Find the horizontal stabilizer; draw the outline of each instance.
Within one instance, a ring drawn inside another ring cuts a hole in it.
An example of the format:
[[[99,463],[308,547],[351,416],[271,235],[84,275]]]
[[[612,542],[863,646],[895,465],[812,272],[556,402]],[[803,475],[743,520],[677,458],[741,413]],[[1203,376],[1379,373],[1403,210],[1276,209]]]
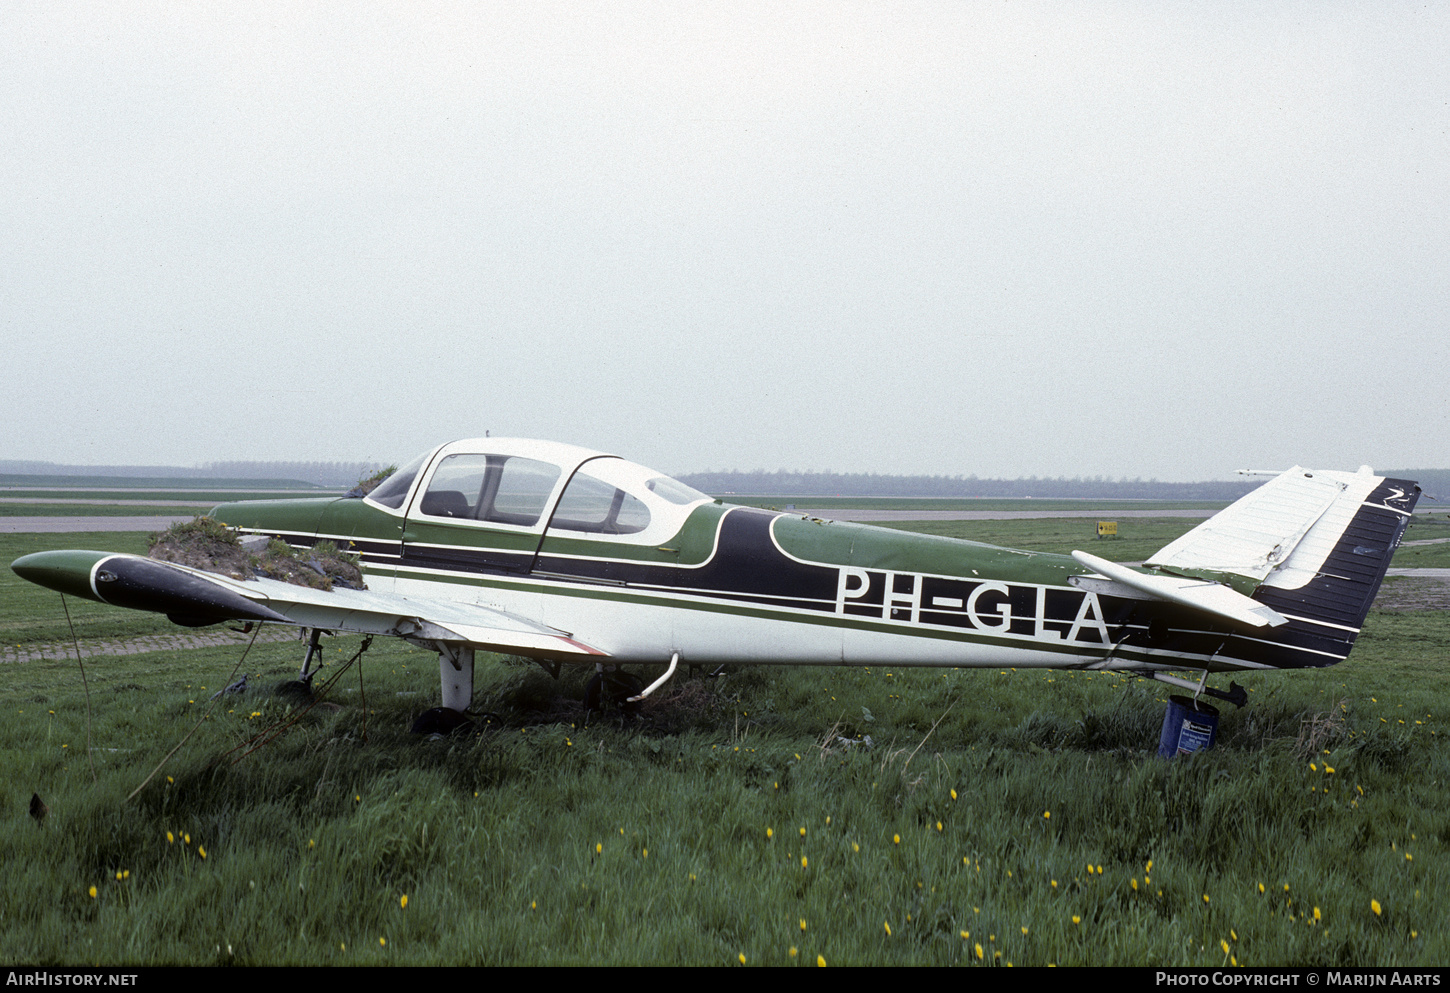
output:
[[[1377,481],[1372,475],[1309,471],[1297,466],[1280,474],[1152,555],[1144,565],[1190,575],[1203,571],[1229,573],[1262,582],[1273,571],[1281,566],[1313,527],[1352,484],[1356,484],[1353,504],[1357,504]]]
[[[1288,619],[1272,609],[1222,584],[1205,580],[1163,575],[1149,575],[1080,551],[1072,551],[1075,560],[1110,580],[1120,583],[1152,598],[1165,600],[1207,612],[1233,622],[1254,627],[1275,627],[1288,623]]]

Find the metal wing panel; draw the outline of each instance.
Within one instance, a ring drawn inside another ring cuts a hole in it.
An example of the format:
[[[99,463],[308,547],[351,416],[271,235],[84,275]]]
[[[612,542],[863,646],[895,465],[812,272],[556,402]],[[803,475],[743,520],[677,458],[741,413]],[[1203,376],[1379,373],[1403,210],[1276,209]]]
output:
[[[438,641],[459,641],[491,650],[567,655],[608,656],[606,652],[574,639],[572,634],[499,609],[466,602],[353,589],[318,590],[265,578],[238,580],[176,565],[167,566],[211,582],[282,615],[298,625],[385,635],[418,637]]]

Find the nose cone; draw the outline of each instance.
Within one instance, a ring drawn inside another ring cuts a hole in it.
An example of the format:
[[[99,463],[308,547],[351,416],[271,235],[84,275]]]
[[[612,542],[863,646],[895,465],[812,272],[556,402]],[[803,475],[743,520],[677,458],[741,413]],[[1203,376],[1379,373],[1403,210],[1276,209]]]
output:
[[[98,601],[92,585],[91,578],[95,565],[116,553],[88,550],[58,550],[28,554],[13,561],[11,569],[23,579],[62,593]]]

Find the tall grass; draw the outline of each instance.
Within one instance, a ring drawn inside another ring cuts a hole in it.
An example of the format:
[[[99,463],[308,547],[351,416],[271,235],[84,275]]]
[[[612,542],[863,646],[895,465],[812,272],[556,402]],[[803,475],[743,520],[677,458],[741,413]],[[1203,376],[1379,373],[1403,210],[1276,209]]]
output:
[[[1097,673],[750,668],[712,680],[681,676],[635,718],[582,719],[582,670],[554,679],[509,659],[480,663],[475,708],[491,713],[477,734],[427,740],[406,733],[411,717],[438,699],[436,659],[405,645],[379,643],[338,685],[333,704],[312,709],[287,733],[239,762],[233,748],[297,710],[269,688],[296,673],[295,646],[255,646],[247,660],[250,690],[223,698],[171,763],[132,802],[125,799],[206,709],[238,660],[235,648],[90,659],[95,782],[86,759],[86,708],[73,663],[17,663],[0,672],[0,777],[6,816],[0,825],[0,960],[16,963],[634,963],[861,964],[1408,964],[1446,961],[1445,847],[1450,840],[1442,671],[1450,651],[1450,619],[1431,613],[1373,615],[1351,661],[1329,670],[1247,677],[1251,706],[1224,714],[1215,750],[1167,762],[1153,755],[1166,694],[1153,684]],[[40,824],[26,814],[34,791],[50,808]],[[331,664],[357,646],[340,638]]]

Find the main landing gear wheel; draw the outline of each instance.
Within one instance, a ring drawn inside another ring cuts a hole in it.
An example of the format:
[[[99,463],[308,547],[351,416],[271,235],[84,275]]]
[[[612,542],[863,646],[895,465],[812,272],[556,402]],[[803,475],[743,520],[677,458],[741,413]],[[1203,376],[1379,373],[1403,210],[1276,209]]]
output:
[[[473,728],[473,722],[459,711],[444,707],[437,707],[423,712],[415,721],[410,730],[412,734],[434,735],[432,734],[448,735],[460,730],[467,730]]]
[[[314,698],[310,679],[308,680],[295,680],[279,683],[272,690],[274,696],[294,704],[301,705],[311,703]]]
[[[584,707],[587,712],[601,712],[607,704],[625,713],[636,713],[641,705],[637,702],[630,703],[628,698],[643,692],[645,685],[642,679],[630,673],[617,672],[597,673],[587,681],[584,693]]]

